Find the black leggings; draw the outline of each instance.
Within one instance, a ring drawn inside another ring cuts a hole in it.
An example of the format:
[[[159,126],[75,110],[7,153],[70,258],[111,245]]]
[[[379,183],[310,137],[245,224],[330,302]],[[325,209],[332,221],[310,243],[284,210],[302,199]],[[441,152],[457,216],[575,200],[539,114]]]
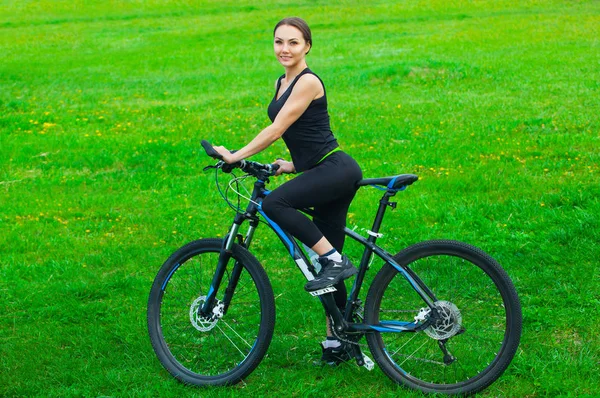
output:
[[[362,171],[354,159],[340,150],[330,155],[322,162],[272,191],[263,201],[262,207],[268,217],[307,246],[312,247],[324,236],[338,252],[342,253],[345,237],[344,230],[348,210],[357,190],[356,183],[362,179]],[[343,281],[336,284],[337,291],[335,295],[336,303],[339,308],[344,308],[347,292]],[[315,215],[312,221],[296,209],[313,207]]]

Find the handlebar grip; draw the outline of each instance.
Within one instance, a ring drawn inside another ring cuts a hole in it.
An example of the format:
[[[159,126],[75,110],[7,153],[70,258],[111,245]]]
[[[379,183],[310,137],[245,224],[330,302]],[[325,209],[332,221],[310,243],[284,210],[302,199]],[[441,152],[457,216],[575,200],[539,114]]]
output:
[[[274,164],[276,163],[270,165],[273,172],[276,172],[280,167],[280,165],[278,164]]]
[[[206,152],[208,156],[219,160],[223,160],[221,155],[217,152],[209,142],[205,140],[202,140],[201,143],[202,146]]]

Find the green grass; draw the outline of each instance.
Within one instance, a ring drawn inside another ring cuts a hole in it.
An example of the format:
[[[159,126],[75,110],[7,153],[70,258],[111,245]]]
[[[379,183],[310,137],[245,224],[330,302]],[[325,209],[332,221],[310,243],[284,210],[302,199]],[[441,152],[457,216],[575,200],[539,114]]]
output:
[[[225,234],[231,218],[202,167],[210,163],[197,145],[201,139],[239,148],[267,124],[266,107],[273,94],[273,82],[283,72],[271,53],[271,27],[284,16],[298,15],[310,22],[315,41],[307,62],[326,82],[333,128],[341,144],[360,162],[366,177],[415,172],[422,180],[398,196],[398,209],[385,218],[383,245],[393,252],[424,239],[452,238],[479,246],[499,260],[515,282],[523,304],[524,327],[521,345],[513,364],[482,396],[578,396],[600,392],[600,341],[598,337],[600,209],[600,92],[599,3],[595,1],[429,1],[315,2],[177,1],[65,1],[0,2],[0,396],[309,396],[418,395],[394,385],[378,369],[371,372],[351,366],[323,370],[311,366],[325,329],[318,301],[303,293],[301,276],[269,230],[258,230],[254,251],[269,273],[277,297],[277,326],[268,356],[245,383],[229,388],[201,390],[181,385],[164,372],[151,349],[145,326],[146,299],[156,271],[172,251],[191,240]],[[379,194],[373,190],[363,190],[351,208],[350,224],[369,228]],[[281,142],[254,158],[267,162],[287,153]],[[360,248],[348,244],[348,253],[356,258]]]

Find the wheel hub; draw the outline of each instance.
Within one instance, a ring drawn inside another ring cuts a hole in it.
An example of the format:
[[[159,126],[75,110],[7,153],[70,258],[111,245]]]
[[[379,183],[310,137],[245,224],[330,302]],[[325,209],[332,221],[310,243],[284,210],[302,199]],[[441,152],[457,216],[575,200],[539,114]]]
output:
[[[200,311],[202,307],[206,300],[206,296],[200,296],[194,301],[190,307],[189,315],[191,323],[198,331],[206,332],[212,330],[223,315],[224,306],[223,303],[217,300],[217,303],[214,308],[210,317],[205,317],[201,315]]]
[[[439,317],[438,319],[432,321],[432,323],[424,331],[428,336],[436,340],[446,340],[458,334],[462,327],[462,317],[460,311],[455,304],[447,301],[438,301],[434,303]],[[415,319],[418,321],[426,318],[430,318],[431,309],[427,308],[421,310]]]

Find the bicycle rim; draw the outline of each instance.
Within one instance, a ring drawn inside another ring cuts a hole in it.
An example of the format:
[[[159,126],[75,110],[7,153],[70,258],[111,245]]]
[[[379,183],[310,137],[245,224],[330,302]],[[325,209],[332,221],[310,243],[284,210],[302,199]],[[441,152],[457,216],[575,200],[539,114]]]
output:
[[[251,261],[236,250],[223,279],[222,285],[217,294],[217,304],[222,300],[234,261],[240,261],[244,266],[232,300],[227,312],[222,318],[207,319],[198,314],[211,287],[211,282],[215,272],[221,241],[215,241],[175,255],[164,266],[164,278],[157,277],[153,291],[157,297],[158,318],[150,314],[154,305],[149,305],[149,329],[154,348],[163,365],[176,377],[187,383],[200,384],[231,384],[239,381],[256,367],[266,351],[273,331],[274,313],[273,304],[269,305],[270,284],[264,282],[262,276],[256,274],[256,268],[247,263]]]
[[[470,393],[482,390],[498,378],[508,365],[516,350],[520,336],[521,324],[520,306],[513,286],[508,277],[495,261],[478,249],[458,242],[436,241],[415,246],[405,254],[396,256],[413,271],[435,295],[436,307],[443,318],[422,332],[410,333],[383,333],[369,336],[369,345],[384,372],[396,381],[426,392]],[[382,321],[414,321],[427,315],[428,308],[399,272],[389,265],[374,282],[367,309],[370,323]],[[441,349],[441,342],[448,354]]]

